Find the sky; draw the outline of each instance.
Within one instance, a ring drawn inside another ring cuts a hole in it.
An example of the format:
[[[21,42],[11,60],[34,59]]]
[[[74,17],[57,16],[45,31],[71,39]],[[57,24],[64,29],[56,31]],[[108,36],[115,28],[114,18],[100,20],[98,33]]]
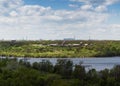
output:
[[[49,40],[56,40],[67,38],[71,38],[75,37],[77,39],[81,39],[88,40],[89,38],[95,40],[120,40],[120,0],[0,0],[0,40],[4,39],[5,40],[38,40],[42,39]]]

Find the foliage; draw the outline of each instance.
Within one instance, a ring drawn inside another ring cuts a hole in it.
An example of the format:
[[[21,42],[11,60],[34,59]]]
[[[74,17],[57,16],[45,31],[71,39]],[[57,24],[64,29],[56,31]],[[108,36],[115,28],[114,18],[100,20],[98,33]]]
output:
[[[47,61],[42,61],[39,63],[36,62],[32,64],[29,64],[29,62],[23,60],[19,60],[12,58],[14,59],[4,58],[0,58],[0,86],[120,86],[120,66],[118,65],[114,67],[114,68],[110,70],[106,69],[105,70],[97,71],[94,69],[90,69],[92,70],[86,71],[85,68],[80,64],[76,64],[74,67],[72,61],[64,59],[59,59],[55,65],[51,65],[53,64],[51,62],[46,60]],[[45,70],[44,68],[45,66]],[[48,68],[49,67],[51,68]]]
[[[56,58],[60,58],[69,57],[67,58],[74,57],[101,57],[116,56],[120,56],[120,41],[97,41],[93,40],[88,41],[82,40],[66,41],[64,45],[62,45],[63,41],[61,40],[49,41],[51,40],[46,41],[42,40],[43,41],[17,41],[13,40],[15,41],[1,41],[0,44],[0,56],[15,57],[42,57],[47,58],[47,57],[51,58],[55,57]],[[49,44],[57,44],[54,46]],[[73,46],[76,44],[78,44],[77,46]]]

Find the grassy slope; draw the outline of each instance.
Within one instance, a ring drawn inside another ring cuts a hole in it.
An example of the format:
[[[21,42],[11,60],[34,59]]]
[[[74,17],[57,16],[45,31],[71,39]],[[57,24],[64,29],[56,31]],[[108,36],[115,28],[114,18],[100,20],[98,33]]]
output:
[[[70,46],[47,46],[50,44],[59,44],[59,45],[63,42],[61,41],[17,41],[17,42],[15,41],[11,41],[13,42],[8,41],[0,42],[0,55],[3,56],[7,56],[24,57],[58,57],[56,58],[63,57],[95,57],[106,56],[104,57],[111,56],[120,56],[120,41],[84,41],[79,40],[75,41],[68,41],[65,43],[66,45],[69,44],[79,44],[81,45],[76,47]],[[84,44],[88,44],[87,46]],[[81,44],[79,43],[82,42]]]

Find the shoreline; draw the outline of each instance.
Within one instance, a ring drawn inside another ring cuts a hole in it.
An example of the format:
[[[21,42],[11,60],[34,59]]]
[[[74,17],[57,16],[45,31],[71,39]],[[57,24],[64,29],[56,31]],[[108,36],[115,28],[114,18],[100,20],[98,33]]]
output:
[[[27,57],[19,56],[0,56],[1,57],[5,58],[3,57],[7,58],[11,57],[10,58],[12,57],[13,58],[54,58],[63,59],[61,58],[66,59],[68,59],[71,58],[69,59],[74,58],[120,58],[120,56],[108,56],[104,57],[106,56],[94,57],[35,57],[33,56],[29,57],[25,56]]]
[[[0,44],[0,56],[13,57],[26,57],[43,58],[76,58],[76,57],[80,58],[89,57],[87,58],[95,57],[93,58],[105,57],[105,58],[109,57],[113,57],[120,56],[120,41],[97,41],[93,40],[89,41],[76,40],[72,41],[67,41],[63,43],[63,40],[59,41],[58,40],[52,41],[46,41],[42,40],[44,41],[1,41]],[[62,43],[62,46],[60,46],[61,44]]]

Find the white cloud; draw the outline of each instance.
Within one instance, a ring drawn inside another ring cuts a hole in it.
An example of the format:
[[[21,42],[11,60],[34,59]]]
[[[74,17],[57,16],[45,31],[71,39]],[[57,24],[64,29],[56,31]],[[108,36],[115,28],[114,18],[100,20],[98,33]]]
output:
[[[108,5],[110,5],[115,3],[120,2],[120,0],[105,0],[107,1],[103,4]]]
[[[81,2],[79,3],[83,2],[85,5],[84,4],[81,8],[89,8],[94,7],[94,10],[98,12],[102,12],[107,10],[107,6],[111,5],[115,3],[120,2],[120,0],[71,0],[69,1],[76,2]],[[87,9],[85,9],[85,10],[86,10]]]
[[[80,7],[78,5],[74,4],[69,4],[69,7],[75,8]]]
[[[80,7],[82,8],[80,9],[85,10],[89,10],[93,9],[92,5],[84,5]]]
[[[95,5],[103,4],[106,0],[71,0],[69,1],[78,2],[82,2],[86,4],[90,4]]]
[[[96,13],[97,12],[100,12],[107,11],[107,7],[103,5],[101,5],[95,8]]]
[[[108,5],[114,2],[115,1],[111,1],[111,3],[108,3],[108,2],[104,5],[98,5],[94,9],[93,6],[89,0],[79,0],[80,1],[80,2],[84,2],[87,3],[79,8],[74,9],[76,10],[54,10],[50,7],[46,7],[38,5],[25,5],[22,0],[1,0],[0,3],[0,8],[2,9],[3,7],[3,11],[1,9],[0,13],[0,36],[1,38],[12,39],[22,39],[26,37],[29,39],[42,39],[40,38],[47,39],[51,39],[62,38],[69,35],[70,36],[77,35],[77,37],[87,39],[90,33],[93,36],[99,34],[103,34],[107,37],[108,36],[104,34],[108,31],[109,31],[108,27],[114,29],[115,32],[117,30],[113,28],[119,27],[119,25],[104,25],[103,27],[104,22],[108,19],[109,15],[108,13],[102,13],[100,12],[106,9],[106,5]],[[105,3],[104,0],[101,0],[104,1],[100,3]],[[78,1],[78,0],[73,0],[71,1]],[[109,32],[112,34],[115,34],[111,32]],[[93,1],[97,1],[99,0],[95,0]],[[102,36],[98,36],[98,38],[100,37]],[[93,2],[96,3],[98,2]],[[73,8],[72,4],[71,5]]]
[[[114,3],[119,2],[119,0],[71,0],[69,1],[78,2],[83,2],[83,3],[95,5],[99,5],[103,4],[110,5]]]
[[[26,5],[19,7],[17,10],[20,16],[39,16],[51,14],[49,13],[51,10],[51,8],[49,7],[45,7],[47,8],[37,5],[32,5],[34,6],[30,5]]]
[[[12,10],[13,10],[21,6],[22,4],[23,6],[23,1],[21,0],[0,0],[0,15],[7,15],[9,11],[10,12]]]
[[[13,16],[18,16],[18,13],[15,11],[11,11],[9,14],[9,15],[15,17]]]

